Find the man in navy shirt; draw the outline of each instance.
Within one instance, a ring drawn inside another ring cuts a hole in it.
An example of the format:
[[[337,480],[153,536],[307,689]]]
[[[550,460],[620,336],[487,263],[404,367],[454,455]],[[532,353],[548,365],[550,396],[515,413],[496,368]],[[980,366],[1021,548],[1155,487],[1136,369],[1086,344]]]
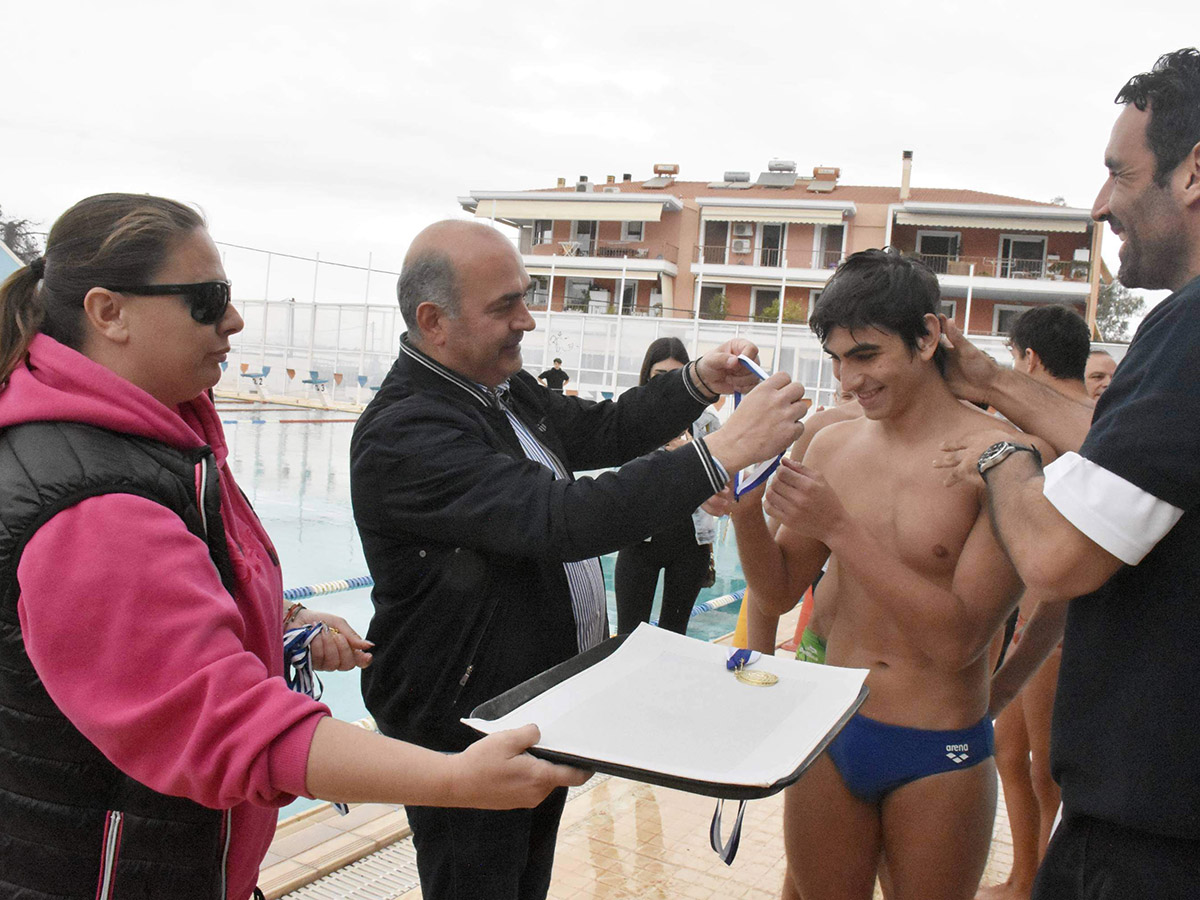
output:
[[[1194,757],[1200,733],[1200,423],[1200,51],[1187,48],[1161,57],[1151,72],[1133,77],[1116,96],[1122,106],[1104,157],[1108,175],[1092,211],[1122,239],[1119,278],[1125,286],[1175,291],[1145,318],[1095,412],[1019,374],[996,366],[950,326],[947,335],[956,348],[948,371],[960,396],[989,402],[1026,431],[1044,437],[1063,455],[1043,471],[1036,455],[1001,439],[985,449],[978,438],[946,446],[949,481],[983,477],[997,529],[1028,589],[1070,599],[1052,736],[1052,772],[1062,788],[1063,820],[1051,843],[1035,884],[1033,898],[1192,898],[1200,896],[1200,777]]]

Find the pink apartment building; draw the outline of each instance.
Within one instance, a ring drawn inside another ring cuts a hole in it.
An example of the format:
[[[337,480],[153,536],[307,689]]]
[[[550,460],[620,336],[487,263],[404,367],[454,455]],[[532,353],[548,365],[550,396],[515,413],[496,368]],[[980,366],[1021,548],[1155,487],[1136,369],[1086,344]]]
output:
[[[860,249],[890,246],[923,259],[939,276],[945,312],[971,333],[1006,333],[1012,320],[1030,306],[1049,303],[1072,304],[1092,322],[1101,273],[1100,246],[1102,232],[1086,210],[971,190],[911,187],[912,153],[904,152],[899,187],[841,185],[838,168],[816,167],[810,176],[798,174],[794,162],[775,160],[754,180],[749,172],[726,172],[720,182],[679,181],[677,165],[657,165],[653,179],[635,182],[628,174],[596,184],[583,175],[573,186],[560,179],[556,188],[521,191],[473,191],[459,203],[477,217],[512,226],[527,269],[538,283],[534,305],[555,310],[768,322],[802,322],[840,259]]]

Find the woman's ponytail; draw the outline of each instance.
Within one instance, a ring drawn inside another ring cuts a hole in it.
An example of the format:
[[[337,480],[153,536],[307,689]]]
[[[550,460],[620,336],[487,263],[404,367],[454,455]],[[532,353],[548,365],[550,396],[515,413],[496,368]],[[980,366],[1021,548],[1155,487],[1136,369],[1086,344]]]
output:
[[[10,275],[0,286],[0,385],[6,384],[10,376],[22,362],[33,338],[38,332],[44,318],[44,308],[39,297],[39,286],[45,272],[45,257],[38,257],[33,262]]]

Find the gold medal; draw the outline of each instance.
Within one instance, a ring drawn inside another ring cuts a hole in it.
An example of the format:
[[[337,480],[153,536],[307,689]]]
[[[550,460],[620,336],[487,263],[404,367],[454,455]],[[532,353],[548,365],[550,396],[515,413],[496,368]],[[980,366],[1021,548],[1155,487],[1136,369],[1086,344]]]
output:
[[[739,666],[735,671],[736,678],[742,683],[755,686],[771,686],[777,683],[779,680],[778,676],[770,672],[759,670],[748,670],[743,667]]]

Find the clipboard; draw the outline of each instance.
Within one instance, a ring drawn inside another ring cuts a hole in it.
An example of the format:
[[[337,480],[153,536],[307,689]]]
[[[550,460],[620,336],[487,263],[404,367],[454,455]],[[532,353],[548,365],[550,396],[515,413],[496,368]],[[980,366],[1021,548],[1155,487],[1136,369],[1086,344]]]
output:
[[[793,768],[780,773],[767,784],[751,784],[685,776],[671,771],[669,766],[635,766],[581,753],[566,752],[547,746],[535,745],[528,752],[539,758],[664,787],[726,800],[748,800],[768,797],[795,783],[828,746],[868,696],[868,688],[861,681],[865,680],[865,670],[842,669],[842,673],[861,673],[859,690],[855,693],[847,693],[852,699],[844,705],[833,724]],[[643,628],[662,633],[651,637],[656,640],[678,640],[705,643],[661,630],[644,623],[633,634],[614,637],[589,650],[544,672],[476,707],[465,724],[483,732],[480,726],[516,712],[551,691],[586,673],[610,658],[632,637],[641,640]],[[809,663],[784,659],[773,659],[776,666],[815,666]],[[715,650],[714,658],[724,670],[724,648],[706,644]],[[772,687],[743,686],[745,690],[764,693],[746,696],[766,696]],[[721,728],[722,722],[715,720],[711,722],[712,728]],[[537,721],[535,715],[524,721]],[[511,722],[505,728],[519,723]]]

